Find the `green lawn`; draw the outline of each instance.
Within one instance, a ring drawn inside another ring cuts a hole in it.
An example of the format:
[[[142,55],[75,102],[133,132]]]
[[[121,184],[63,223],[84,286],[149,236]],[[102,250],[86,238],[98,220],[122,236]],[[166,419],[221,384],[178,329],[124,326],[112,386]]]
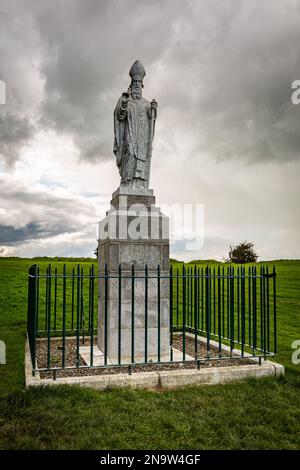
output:
[[[239,383],[196,388],[192,387],[174,391],[160,392],[117,390],[102,392],[65,386],[24,389],[24,346],[26,325],[27,283],[27,269],[34,260],[0,258],[0,338],[7,344],[7,365],[0,367],[0,449],[205,449],[300,449],[300,366],[291,364],[292,342],[300,337],[300,261],[276,261],[278,310],[278,359],[286,368],[286,378],[251,380]],[[63,261],[44,259],[35,260],[44,270],[49,261],[62,269]],[[89,267],[92,260],[67,260],[68,265],[78,262]]]

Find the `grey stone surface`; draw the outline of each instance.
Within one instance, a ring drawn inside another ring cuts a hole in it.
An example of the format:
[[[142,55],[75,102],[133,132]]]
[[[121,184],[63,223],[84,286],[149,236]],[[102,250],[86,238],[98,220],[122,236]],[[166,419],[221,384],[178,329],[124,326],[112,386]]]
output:
[[[123,210],[129,210],[132,212],[147,212],[152,211],[156,212],[160,209],[155,207],[155,195],[133,194],[117,194],[116,196],[112,196],[111,207],[108,213],[118,209]]]
[[[107,263],[111,274],[116,274],[120,263],[122,267],[122,271],[130,271],[133,263],[135,267],[135,271],[145,271],[145,264],[147,264],[150,271],[156,271],[159,263],[161,267],[161,271],[169,270],[169,245],[164,241],[160,243],[156,242],[152,244],[151,241],[133,242],[129,243],[125,241],[121,241],[119,242],[106,240],[105,243],[99,243],[98,248],[98,255],[99,259],[98,263],[99,269],[99,275],[104,275],[104,268]]]
[[[112,194],[112,198],[113,198],[120,195],[130,195],[149,196],[153,196],[153,189],[145,188],[131,188],[124,186],[119,186]]]
[[[131,303],[132,287],[134,282],[134,290],[136,298],[143,301],[145,297],[145,271],[136,271],[134,275],[134,280],[133,280],[131,271],[122,271],[122,276],[120,288],[122,303],[129,300]],[[113,300],[118,301],[119,297],[119,284],[118,273],[113,274],[117,277],[110,278],[107,282],[107,288],[109,300]],[[163,277],[161,272],[160,285],[161,309],[163,305],[163,300],[168,300],[169,290],[169,278]],[[157,276],[157,273],[153,271],[148,271],[148,293],[151,292],[157,293],[158,281],[156,277],[149,277],[152,276]],[[99,299],[105,299],[105,280],[103,276],[101,280],[99,291]],[[148,295],[148,310],[151,306],[153,301],[153,308],[157,308],[157,298],[151,300]],[[168,274],[163,271],[164,276]],[[139,303],[144,304],[144,301]],[[137,309],[139,304],[136,304]]]
[[[99,231],[105,237],[100,238],[98,246],[98,267],[99,281],[98,304],[98,347],[103,351],[105,347],[104,336],[105,318],[105,306],[107,310],[107,341],[108,355],[111,360],[115,359],[118,349],[119,304],[121,308],[121,321],[122,355],[131,356],[132,297],[132,287],[134,283],[134,322],[135,352],[137,357],[144,356],[145,350],[145,264],[148,268],[148,288],[147,292],[148,310],[148,347],[150,355],[157,353],[158,343],[158,268],[160,265],[160,278],[159,282],[160,302],[161,355],[168,353],[170,340],[169,323],[169,271],[169,231],[168,218],[163,215],[157,206],[155,211],[147,211],[139,207],[139,201],[144,200],[145,196],[134,194],[136,210],[116,210],[112,209],[102,223],[106,224],[115,223],[115,230]],[[109,278],[105,282],[105,264],[108,268]],[[119,265],[122,270],[122,278],[119,288]],[[124,237],[120,237],[120,224],[123,226]],[[132,266],[134,266],[134,282],[132,276]],[[119,292],[122,298],[119,303]],[[138,223],[140,227],[136,230]],[[139,237],[135,239],[138,232]]]
[[[145,358],[145,328],[143,326],[139,328],[134,328],[134,362],[139,362],[140,360]],[[110,361],[116,361],[118,354],[118,328],[108,328],[107,349],[107,353]],[[121,350],[122,362],[127,357],[131,359],[132,347],[131,349],[132,333],[133,330],[130,324],[130,328],[121,328]],[[148,361],[150,356],[157,361],[158,355],[158,328],[149,327],[147,330],[147,339]],[[169,354],[170,336],[169,326],[160,328],[161,345],[160,350],[160,356]],[[98,346],[103,352],[104,348],[104,326],[100,324],[98,326]],[[138,323],[141,325],[143,319],[139,317]]]
[[[130,329],[132,324],[132,309],[131,300],[122,300],[121,305],[121,328]],[[148,302],[147,324],[149,328],[158,328],[158,315],[157,300],[152,300]],[[144,328],[145,324],[145,308],[143,302],[135,302],[134,317],[134,324],[136,328]],[[169,303],[168,299],[161,300],[160,325],[162,327],[169,327]],[[107,324],[109,329],[117,329],[119,324],[119,319],[117,315],[110,315]],[[118,311],[119,305],[119,300],[108,300],[108,307],[109,311]],[[104,320],[103,318],[102,326],[104,326]]]
[[[132,241],[151,240],[161,241],[164,240],[168,241],[169,233],[169,219],[158,211],[158,210],[149,212],[147,211],[139,211],[137,203],[133,209],[125,210],[109,211],[106,217],[100,221],[98,225],[99,239],[104,243],[105,239],[114,240],[127,240],[128,238]]]
[[[121,187],[132,188],[147,189],[149,185],[150,173],[150,165],[152,153],[152,145],[155,129],[155,123],[157,116],[157,102],[153,99],[150,104],[142,95],[143,80],[146,73],[143,64],[137,60],[131,67],[129,74],[131,78],[131,83],[127,91],[122,94],[117,103],[114,113],[114,151],[121,178]]]
[[[141,211],[137,209],[138,204],[136,204],[134,209],[110,211],[105,218],[98,223],[99,239],[102,245],[108,241],[129,241],[132,243],[146,242],[145,246],[148,242],[165,243],[169,246],[169,219],[157,210],[149,212],[147,211]]]

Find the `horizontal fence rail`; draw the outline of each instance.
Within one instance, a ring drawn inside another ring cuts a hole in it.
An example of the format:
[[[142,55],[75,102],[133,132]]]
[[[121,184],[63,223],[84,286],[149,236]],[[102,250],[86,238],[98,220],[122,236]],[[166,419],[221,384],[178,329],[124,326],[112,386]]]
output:
[[[144,365],[195,361],[200,368],[201,361],[206,361],[253,356],[260,359],[277,354],[276,305],[276,271],[265,266],[235,267],[231,266],[203,267],[188,267],[172,268],[167,272],[160,269],[150,271],[146,265],[144,270],[136,272],[133,266],[127,271],[120,266],[117,272],[110,273],[106,265],[102,272],[96,272],[94,264],[87,269],[79,265],[67,269],[66,264],[61,271],[49,265],[43,273],[37,265],[29,267],[28,284],[28,315],[27,330],[33,371],[54,371],[67,369],[129,366],[138,363]],[[94,363],[99,342],[99,334],[102,338],[101,349],[103,356],[102,363]],[[115,338],[116,352],[113,362],[110,356],[111,338]],[[137,359],[137,346],[142,340],[143,356]],[[156,350],[153,355],[153,343]],[[82,346],[85,354],[83,359]]]

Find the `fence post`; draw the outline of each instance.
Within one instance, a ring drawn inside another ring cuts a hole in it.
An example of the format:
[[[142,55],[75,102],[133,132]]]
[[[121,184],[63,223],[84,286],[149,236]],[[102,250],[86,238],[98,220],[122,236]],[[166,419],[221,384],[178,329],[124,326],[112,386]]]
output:
[[[201,267],[201,330],[203,333],[204,329],[204,282],[203,267]]]
[[[266,318],[267,324],[267,352],[270,352],[270,317],[269,298],[269,270],[267,265],[266,269],[267,279],[266,281],[267,285],[267,293],[266,291],[267,299],[267,310],[266,315],[267,313],[267,320]]]
[[[119,264],[118,281],[118,363],[120,366],[121,362],[121,336],[122,320],[121,315],[122,295],[122,283],[121,285],[122,277],[122,271],[121,264]]]
[[[79,349],[79,344],[80,346],[79,338],[80,318],[80,266],[78,263],[77,268],[77,295],[76,315],[76,363],[78,368],[80,364]]]
[[[148,267],[146,263],[145,268],[145,347],[145,363],[147,363],[148,357]]]
[[[255,351],[257,347],[257,270],[256,266],[254,266],[253,271],[253,319],[253,354],[255,354]]]
[[[108,320],[108,267],[106,263],[105,265],[104,276],[105,276],[104,280],[105,282],[104,291],[105,289],[104,297],[105,295],[104,304],[104,318],[104,346],[104,365],[107,365],[108,355],[108,331],[107,333],[108,324],[107,326]]]
[[[179,270],[177,267],[176,272],[176,318],[177,328],[179,324]]]
[[[241,303],[242,301],[241,308],[241,326],[242,346],[241,348],[242,356],[244,356],[245,340],[245,268],[241,268]]]
[[[173,268],[171,264],[170,269],[169,278],[170,282],[169,286],[170,302],[169,308],[170,310],[170,360],[172,363],[173,359]]]
[[[186,297],[186,286],[185,271],[185,267],[183,264],[182,273],[182,302],[183,302],[182,307],[182,311],[183,331],[182,339],[183,351],[183,361],[185,360],[186,342],[186,301],[185,303]]]
[[[91,278],[91,285],[90,283],[91,289],[91,294],[90,317],[90,322],[89,326],[90,330],[90,365],[92,368],[93,364],[93,350],[94,344],[93,346],[94,338],[94,264],[92,264],[91,271],[90,280]]]
[[[37,266],[33,265],[29,267],[28,276],[28,301],[27,324],[27,328],[29,345],[32,363],[32,375],[35,376],[36,366],[36,337],[37,321],[36,316],[37,294],[36,286]]]
[[[222,268],[222,333],[223,339],[225,336],[225,276],[224,265]]]
[[[201,316],[201,304],[200,285],[200,269],[201,268],[197,267],[197,325],[198,333],[200,329],[201,331],[201,326],[200,322]]]
[[[209,268],[207,265],[205,270],[206,288],[206,326],[207,346],[207,355],[209,358],[210,346],[210,283]]]
[[[195,352],[195,359],[197,359],[198,353],[198,280],[197,271],[197,267],[195,264],[194,271],[194,316],[195,342],[194,346]]]
[[[249,265],[248,270],[248,328],[249,348],[251,345],[252,340],[251,336],[252,328],[251,326],[252,322],[252,318],[251,313],[252,315],[251,302],[251,270]]]
[[[237,270],[237,334],[238,342],[240,342],[240,303],[240,267],[238,267]]]
[[[39,324],[39,282],[40,284],[39,275],[39,267],[40,266],[36,265],[35,274],[36,272],[36,307],[35,309],[36,313],[35,330],[37,336],[39,330],[39,328],[38,330]]]
[[[135,322],[134,316],[135,312],[135,271],[134,266],[132,263],[131,278],[131,291],[132,289],[131,296],[131,362],[134,363],[134,344],[135,336],[134,332]]]
[[[54,331],[56,331],[57,321],[57,267],[55,268],[54,277]]]
[[[80,322],[82,337],[82,341],[84,345],[85,342],[85,319],[84,300],[84,282],[83,284],[84,278],[84,269],[82,266],[81,271],[81,289],[80,308],[80,315],[81,313]]]
[[[62,330],[63,335],[62,340],[62,368],[65,368],[65,355],[66,335],[66,279],[67,273],[66,268],[66,264],[64,264],[63,269],[63,309],[62,314],[63,312],[62,325]]]
[[[234,348],[234,330],[235,326],[234,321],[234,275],[234,267],[231,267],[230,270],[230,345],[231,355]]]
[[[187,288],[187,303],[186,301],[187,307],[187,324],[189,328],[190,326],[190,306],[190,268],[188,267],[186,271],[187,280],[186,284]]]
[[[222,335],[221,324],[221,275],[220,266],[218,266],[218,333],[219,351],[219,357],[221,354],[221,333]]]
[[[72,307],[71,308],[71,326],[72,332],[74,329],[74,303],[75,285],[75,271],[73,266],[72,271],[72,286],[71,303]]]
[[[157,298],[158,318],[158,329],[157,333],[158,335],[157,339],[158,343],[158,353],[157,358],[158,356],[158,362],[160,362],[160,346],[161,336],[160,338],[161,330],[161,287],[160,282],[161,284],[160,269],[160,265],[158,265],[157,268]]]
[[[230,337],[230,272],[231,268],[229,265],[227,268],[226,285],[227,299],[226,303],[227,323],[227,339],[231,338]]]
[[[276,273],[275,266],[273,266],[273,311],[274,333],[274,353],[277,354],[277,320],[276,315],[277,317],[276,306]]]
[[[48,276],[48,265],[46,269],[45,287],[45,327],[45,331],[47,331],[48,313],[48,285],[49,281]]]
[[[264,359],[266,360],[267,343],[267,339],[266,316],[266,282],[267,278],[266,276],[265,267],[263,267],[263,345]]]
[[[214,265],[213,272],[213,311],[214,325],[213,330],[214,336],[216,333],[216,272],[215,267]]]
[[[47,319],[47,369],[50,369],[51,357],[51,293],[52,273],[51,266],[49,263],[48,272],[48,282],[49,280],[48,289],[48,297],[47,302],[48,306],[47,310],[48,314]]]

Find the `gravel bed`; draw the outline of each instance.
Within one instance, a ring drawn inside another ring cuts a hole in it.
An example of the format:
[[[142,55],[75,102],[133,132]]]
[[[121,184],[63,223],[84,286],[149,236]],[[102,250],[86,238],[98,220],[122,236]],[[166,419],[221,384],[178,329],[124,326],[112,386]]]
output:
[[[79,355],[79,362],[80,368],[59,370],[56,371],[56,377],[68,377],[115,374],[128,374],[128,366],[124,366],[104,368],[95,368],[83,367],[86,365],[83,359]],[[253,364],[253,361],[246,358],[242,358],[219,359],[207,360],[207,349],[205,343],[198,341],[198,357],[201,361],[201,368],[236,366],[248,364]],[[181,369],[193,369],[197,368],[196,362],[189,362],[185,363],[163,364],[151,364],[143,365],[141,364],[131,365],[131,373],[158,371],[163,371]],[[62,368],[62,338],[51,338],[50,355],[51,359],[49,367]],[[72,367],[76,366],[77,354],[77,346],[76,339],[72,338],[66,338],[65,343],[65,367]],[[37,360],[38,368],[43,368],[47,367],[48,343],[46,339],[37,339]],[[186,336],[186,353],[194,358],[195,352],[195,340]],[[178,350],[182,351],[182,335],[174,335],[173,343],[173,347]],[[40,378],[53,379],[53,371],[40,371]],[[210,347],[210,358],[219,358],[219,352],[217,348]],[[89,346],[90,342],[89,338],[85,338],[84,344],[80,338],[80,346]],[[225,356],[229,353],[223,352],[220,357]],[[96,338],[94,338],[94,343],[96,346]]]

